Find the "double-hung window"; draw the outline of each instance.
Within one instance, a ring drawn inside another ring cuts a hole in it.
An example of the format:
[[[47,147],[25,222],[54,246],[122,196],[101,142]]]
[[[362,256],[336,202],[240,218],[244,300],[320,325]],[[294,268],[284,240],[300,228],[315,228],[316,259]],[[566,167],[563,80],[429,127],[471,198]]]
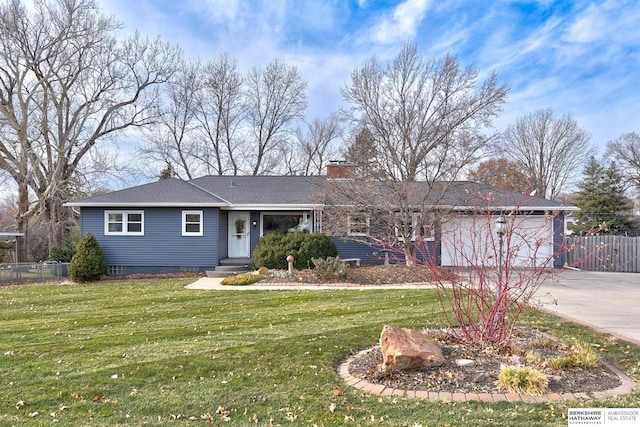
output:
[[[203,211],[194,211],[190,210],[188,211],[182,211],[182,236],[203,236]]]
[[[402,218],[400,214],[396,214],[396,220],[395,233],[398,241],[404,241],[404,237],[401,228],[408,227],[406,230],[411,236],[411,241],[415,241],[418,237],[422,240],[433,241],[434,239],[432,224],[426,224],[422,219],[422,214],[415,212],[411,214],[411,224],[403,224]]]
[[[114,211],[110,210],[105,212],[105,235],[144,235],[144,211]]]
[[[348,228],[347,232],[349,236],[370,236],[370,216],[365,213],[352,213],[347,216],[347,224]]]

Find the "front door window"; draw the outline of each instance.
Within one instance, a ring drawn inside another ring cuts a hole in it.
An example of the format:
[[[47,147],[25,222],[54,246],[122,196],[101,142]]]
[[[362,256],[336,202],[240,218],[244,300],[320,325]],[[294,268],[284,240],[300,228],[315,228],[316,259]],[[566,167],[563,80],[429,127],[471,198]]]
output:
[[[250,257],[249,248],[249,229],[247,225],[249,221],[249,212],[229,212],[229,227],[228,250],[228,257]]]

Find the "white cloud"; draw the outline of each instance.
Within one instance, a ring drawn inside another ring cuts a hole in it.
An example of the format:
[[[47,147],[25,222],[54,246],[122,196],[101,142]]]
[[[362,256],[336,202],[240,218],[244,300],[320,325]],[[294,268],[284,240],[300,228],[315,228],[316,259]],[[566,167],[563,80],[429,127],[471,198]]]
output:
[[[395,8],[392,16],[385,17],[373,30],[372,34],[374,40],[383,43],[390,43],[398,41],[406,40],[415,36],[418,26],[422,20],[430,4],[430,0],[407,0]]]
[[[638,21],[640,17],[640,5],[635,1],[610,0],[597,4],[591,4],[575,17],[562,36],[562,40],[569,43],[621,43],[626,45],[638,43],[640,36],[638,32]]]
[[[609,21],[609,17],[605,12],[602,7],[591,4],[569,27],[563,37],[566,42],[589,43],[599,40],[608,32],[611,25]]]
[[[197,4],[200,4],[205,7],[209,15],[213,17],[216,21],[228,20],[235,21],[238,16],[238,11],[240,7],[239,0],[208,0],[208,2],[197,2]]]

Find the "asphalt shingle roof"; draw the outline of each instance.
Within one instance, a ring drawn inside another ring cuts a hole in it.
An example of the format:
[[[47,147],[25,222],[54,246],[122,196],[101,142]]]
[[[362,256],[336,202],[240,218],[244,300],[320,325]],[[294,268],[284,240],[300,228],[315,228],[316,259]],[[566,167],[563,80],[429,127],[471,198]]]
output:
[[[304,204],[308,205],[317,203],[313,198],[313,194],[325,181],[325,177],[313,176],[205,176],[191,181],[192,183],[233,204],[252,205],[289,205]]]
[[[200,205],[223,206],[227,204],[225,201],[190,183],[176,178],[172,178],[138,186],[94,196],[81,200],[68,203],[69,206],[176,206]]]
[[[293,206],[308,208],[322,204],[317,196],[324,187],[326,194],[332,195],[330,182],[325,176],[205,176],[188,181],[172,178],[91,197],[81,200],[68,203],[69,206],[87,207],[92,206],[206,206],[232,207]],[[449,208],[476,207],[501,207],[516,206],[540,209],[569,209],[574,208],[558,202],[501,189],[469,181],[458,181],[448,184],[437,184],[430,193],[426,203]],[[352,204],[361,182],[344,180],[336,183],[346,189],[336,199],[342,199],[339,204]],[[421,182],[408,183],[409,192],[414,194],[417,201],[423,197],[425,183]],[[377,183],[379,197],[384,198],[389,194],[389,186],[399,183]]]

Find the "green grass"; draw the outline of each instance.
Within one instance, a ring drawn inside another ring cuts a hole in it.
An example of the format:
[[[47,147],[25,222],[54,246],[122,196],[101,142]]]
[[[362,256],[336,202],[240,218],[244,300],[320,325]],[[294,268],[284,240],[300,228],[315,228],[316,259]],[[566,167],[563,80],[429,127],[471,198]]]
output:
[[[338,363],[354,352],[376,344],[384,323],[413,328],[445,326],[435,291],[423,290],[196,291],[183,289],[188,280],[160,280],[76,285],[29,285],[0,287],[0,425],[158,425],[198,425],[439,426],[566,425],[567,407],[585,406],[640,407],[640,392],[607,401],[538,404],[434,402],[406,398],[373,396],[344,384],[335,373]],[[638,379],[640,375],[640,348],[549,315],[531,310],[523,313],[522,322],[564,339],[594,344],[601,358],[613,362]]]

